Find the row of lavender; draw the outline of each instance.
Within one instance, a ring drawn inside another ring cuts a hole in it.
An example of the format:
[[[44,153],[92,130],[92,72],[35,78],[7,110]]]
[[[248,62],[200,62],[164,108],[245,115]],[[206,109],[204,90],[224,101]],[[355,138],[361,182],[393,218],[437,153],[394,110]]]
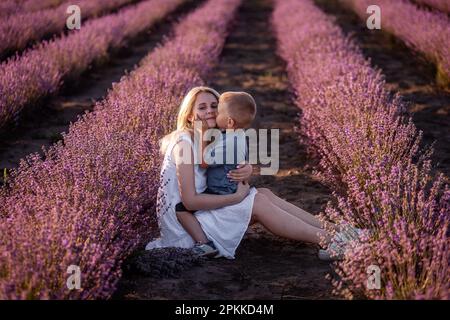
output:
[[[75,2],[66,2],[55,8],[50,8],[33,12],[20,12],[1,19],[0,22],[0,59],[4,58],[14,53],[23,49],[32,42],[39,40],[47,36],[64,31],[68,14],[65,12],[70,4],[75,4],[79,6],[81,10],[81,17],[85,20],[109,12],[135,0],[79,0]]]
[[[415,0],[413,1],[419,4],[423,4],[435,9],[436,9],[442,12],[450,13],[450,1],[446,0]]]
[[[156,235],[155,214],[155,202],[160,167],[159,138],[174,126],[177,106],[189,87],[203,84],[203,80],[218,58],[224,43],[228,26],[241,0],[210,0],[176,26],[174,36],[147,56],[138,68],[118,83],[103,101],[97,104],[94,112],[85,115],[71,126],[63,141],[51,147],[45,154],[45,161],[36,155],[29,157],[12,176],[0,193],[0,267],[0,298],[100,298],[110,296],[120,276],[120,263],[138,245]],[[67,267],[74,264],[81,268],[82,290],[68,290],[66,286]]]
[[[12,15],[21,12],[32,12],[54,7],[67,0],[42,0],[38,1],[34,0],[22,0],[24,1],[16,0],[5,0],[0,3],[0,17]]]
[[[403,41],[411,48],[421,53],[437,66],[437,82],[445,87],[450,85],[450,20],[446,14],[433,11],[422,10],[413,4],[405,0],[339,0],[343,3],[351,8],[363,19],[367,19],[367,15],[366,11],[369,5],[378,5],[381,9],[382,29],[387,31]]]
[[[354,42],[344,36],[343,32],[309,0],[277,0],[273,18],[273,23],[279,44],[279,52],[286,62],[290,80],[297,97],[296,104],[302,109],[301,128],[302,141],[307,145],[311,154],[319,158],[318,175],[322,181],[331,187],[337,200],[336,204],[329,203],[325,212],[326,217],[335,221],[345,221],[371,231],[362,243],[356,244],[346,253],[345,260],[334,265],[339,278],[333,280],[337,292],[348,298],[363,295],[370,298],[405,299],[410,298],[433,298],[448,299],[450,295],[450,271],[448,263],[450,258],[450,244],[447,237],[450,215],[450,190],[445,186],[442,174],[435,176],[431,175],[430,149],[420,149],[421,135],[407,116],[398,96],[391,97],[384,87],[385,83],[380,72],[371,68]],[[369,268],[377,268],[381,270],[381,287],[378,291],[366,286]]]
[[[122,47],[126,40],[148,29],[186,0],[149,0],[124,9],[117,13],[93,20],[85,24],[81,30],[48,42],[43,42],[19,57],[15,57],[0,65],[0,129],[17,118],[22,110],[42,98],[58,91],[65,81],[76,78],[94,62],[106,58],[110,49]]]

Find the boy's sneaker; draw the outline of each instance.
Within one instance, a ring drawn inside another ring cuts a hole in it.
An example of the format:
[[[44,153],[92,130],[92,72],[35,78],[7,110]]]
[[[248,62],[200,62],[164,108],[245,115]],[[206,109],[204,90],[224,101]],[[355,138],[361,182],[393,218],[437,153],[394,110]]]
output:
[[[198,256],[203,257],[209,257],[216,256],[219,252],[212,241],[209,241],[209,242],[202,244],[197,244],[193,247],[192,251]]]

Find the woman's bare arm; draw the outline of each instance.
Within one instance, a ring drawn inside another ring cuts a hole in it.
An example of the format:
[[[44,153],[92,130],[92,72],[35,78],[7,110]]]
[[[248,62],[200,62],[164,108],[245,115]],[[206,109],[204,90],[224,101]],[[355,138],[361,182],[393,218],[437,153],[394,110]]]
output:
[[[240,183],[236,192],[228,195],[221,195],[199,194],[196,191],[195,186],[194,163],[192,151],[190,144],[186,141],[179,141],[176,145],[173,151],[173,155],[176,163],[179,188],[181,199],[185,207],[189,210],[206,210],[215,209],[238,203],[246,197],[249,191],[249,185]]]

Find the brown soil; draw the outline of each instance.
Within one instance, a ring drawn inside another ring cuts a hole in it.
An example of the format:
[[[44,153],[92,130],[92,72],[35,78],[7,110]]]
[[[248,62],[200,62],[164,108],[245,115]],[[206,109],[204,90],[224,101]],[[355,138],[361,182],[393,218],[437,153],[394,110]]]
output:
[[[46,99],[24,110],[17,126],[0,132],[1,137],[0,142],[0,186],[3,179],[3,168],[9,169],[18,167],[20,160],[31,153],[37,152],[42,154],[42,147],[47,147],[54,143],[62,138],[61,133],[67,132],[71,122],[77,121],[79,115],[94,108],[95,102],[101,100],[112,87],[113,83],[117,82],[129,71],[133,70],[136,64],[156,46],[171,29],[172,24],[203,1],[188,1],[165,19],[149,30],[128,41],[127,46],[110,53],[109,57],[103,61],[96,63],[79,78],[68,81],[64,84],[64,88],[55,96]]]
[[[435,81],[436,68],[423,57],[407,48],[404,43],[382,30],[370,30],[366,28],[365,23],[356,14],[340,5],[337,0],[315,0],[320,8],[330,15],[335,17],[338,25],[356,40],[364,55],[371,60],[372,65],[381,69],[385,76],[387,89],[401,94],[408,106],[408,110],[411,114],[414,122],[418,129],[423,131],[424,135],[423,143],[428,145],[435,141],[435,152],[433,158],[438,170],[442,171],[446,176],[448,182],[450,175],[450,88],[444,90],[437,87]]]
[[[209,84],[221,92],[228,90],[243,90],[253,94],[258,104],[258,118],[255,125],[260,128],[280,128],[280,171],[274,176],[257,176],[251,183],[256,186],[269,188],[283,198],[313,213],[318,213],[330,198],[330,194],[328,190],[312,178],[304,150],[298,143],[294,127],[298,123],[297,116],[298,109],[292,103],[284,64],[276,55],[276,43],[271,34],[269,20],[271,12],[270,0],[246,0],[240,9],[238,18],[227,41],[220,61]],[[121,281],[114,299],[323,299],[332,298],[330,282],[324,276],[331,271],[330,265],[317,259],[317,246],[283,239],[272,235],[260,225],[250,227],[237,251],[236,260],[217,259],[209,260],[199,266],[195,266],[173,277],[162,279],[140,277],[133,275],[124,277]]]

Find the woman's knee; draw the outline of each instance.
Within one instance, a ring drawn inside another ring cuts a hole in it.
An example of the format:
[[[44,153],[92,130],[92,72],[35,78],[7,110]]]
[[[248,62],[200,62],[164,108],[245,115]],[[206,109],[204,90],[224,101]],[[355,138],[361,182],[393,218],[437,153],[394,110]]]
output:
[[[257,192],[259,193],[256,193],[255,198],[255,203],[259,203],[269,201],[268,196],[261,192]]]
[[[272,191],[270,189],[266,188],[257,188],[258,193],[260,193],[266,196],[271,197],[269,196],[273,195]]]
[[[257,221],[260,216],[264,214],[265,210],[270,206],[270,201],[268,197],[264,194],[259,192],[255,195],[252,215]]]

